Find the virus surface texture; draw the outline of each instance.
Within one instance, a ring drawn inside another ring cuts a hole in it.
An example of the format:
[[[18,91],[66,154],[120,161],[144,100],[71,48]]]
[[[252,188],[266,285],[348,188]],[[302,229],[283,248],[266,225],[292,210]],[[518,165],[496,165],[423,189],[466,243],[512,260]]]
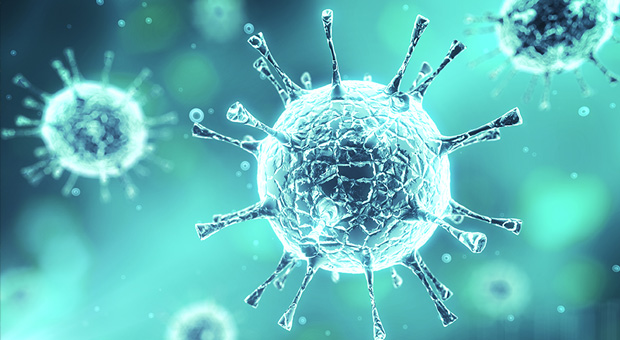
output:
[[[605,42],[612,38],[614,25],[620,18],[610,9],[611,2],[599,0],[506,0],[498,16],[488,15],[482,18],[467,17],[466,23],[485,21],[497,23],[491,28],[497,35],[499,42],[499,48],[482,57],[482,59],[502,53],[509,58],[507,62],[512,64],[514,71],[522,71],[534,74],[531,87],[535,85],[539,76],[543,77],[545,88],[540,105],[541,110],[549,108],[550,77],[554,74],[570,71],[575,73],[584,96],[589,95],[591,91],[581,75],[580,67],[584,62],[591,61],[601,70],[611,83],[617,83],[618,78],[611,72],[596,58],[595,54]],[[525,98],[527,101],[531,94],[531,89],[527,89]],[[491,74],[499,73],[505,66],[505,64]]]
[[[42,112],[41,119],[33,119],[23,116],[17,116],[15,124],[19,127],[29,127],[22,129],[2,129],[1,135],[4,139],[19,136],[37,136],[43,140],[45,147],[37,148],[34,154],[42,160],[33,165],[22,169],[22,174],[33,184],[37,184],[47,173],[58,179],[66,169],[70,174],[62,190],[63,195],[78,194],[73,188],[79,177],[99,178],[101,185],[101,198],[106,202],[110,196],[107,186],[109,178],[120,177],[125,184],[127,195],[131,198],[136,195],[137,190],[128,173],[131,168],[143,174],[145,169],[137,166],[143,158],[151,159],[165,168],[170,167],[169,163],[151,155],[155,148],[149,141],[149,127],[176,122],[176,114],[172,112],[156,118],[146,118],[136,97],[137,91],[143,82],[152,73],[147,69],[143,69],[127,90],[122,90],[109,84],[109,74],[114,56],[113,52],[109,51],[104,54],[104,67],[101,82],[83,80],[76,63],[73,51],[66,48],[65,53],[72,71],[66,68],[60,60],[54,60],[51,65],[57,72],[66,87],[53,94],[45,93],[35,87],[20,73],[12,79],[16,85],[28,89],[39,97],[41,102],[27,96],[24,101],[24,107]]]
[[[272,128],[259,121],[238,102],[231,106],[226,116],[229,120],[258,128],[267,133],[268,137],[261,141],[239,140],[224,136],[195,123],[193,136],[225,141],[238,146],[253,154],[258,160],[258,184],[260,201],[246,209],[226,215],[216,215],[213,222],[196,224],[196,229],[202,240],[230,224],[257,218],[267,218],[284,247],[283,255],[272,275],[245,299],[247,303],[256,307],[265,288],[272,282],[280,289],[295,262],[307,260],[306,274],[292,303],[278,323],[290,331],[296,308],[303,292],[319,268],[331,271],[336,279],[339,273],[361,273],[365,275],[371,302],[375,339],[384,339],[385,332],[375,305],[373,288],[374,272],[399,264],[411,269],[422,282],[435,304],[444,326],[457,319],[442,302],[452,293],[431,274],[418,252],[439,225],[474,252],[481,252],[487,242],[483,233],[462,231],[443,221],[445,217],[460,221],[465,216],[491,223],[518,234],[521,226],[520,220],[490,218],[471,211],[451,199],[448,154],[461,147],[482,141],[499,139],[499,127],[521,124],[521,116],[516,108],[495,120],[461,135],[449,137],[442,136],[422,106],[422,99],[431,82],[450,61],[466,47],[456,40],[435,72],[425,61],[411,90],[404,92],[399,91],[401,80],[413,51],[429,20],[419,15],[414,25],[411,41],[404,62],[388,86],[380,85],[367,78],[363,81],[341,81],[332,38],[332,11],[324,10],[323,23],[332,58],[333,72],[332,84],[313,90],[308,73],[302,75],[303,90],[282,72],[272,55],[261,32],[247,40],[262,55],[253,66],[275,86],[285,106],[285,110]],[[402,280],[392,267],[393,284],[398,287]],[[284,85],[278,84],[268,65],[274,69]]]

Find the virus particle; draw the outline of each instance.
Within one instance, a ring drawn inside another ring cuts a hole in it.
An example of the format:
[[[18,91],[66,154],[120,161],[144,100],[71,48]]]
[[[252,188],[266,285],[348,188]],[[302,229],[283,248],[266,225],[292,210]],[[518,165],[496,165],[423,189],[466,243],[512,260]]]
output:
[[[107,51],[104,55],[104,66],[101,82],[85,81],[78,70],[73,51],[66,48],[65,53],[68,60],[71,71],[66,68],[60,60],[55,60],[50,63],[66,86],[52,95],[35,88],[22,74],[18,74],[12,79],[15,84],[30,91],[40,97],[40,102],[29,96],[24,99],[24,106],[41,112],[41,119],[32,119],[21,115],[16,117],[16,126],[28,128],[20,129],[2,129],[1,134],[3,139],[19,136],[36,136],[42,139],[46,147],[35,148],[35,155],[41,160],[33,165],[22,169],[22,174],[33,184],[38,184],[45,175],[50,174],[57,180],[66,169],[70,174],[68,179],[62,190],[63,195],[76,194],[80,192],[74,187],[78,177],[99,178],[101,185],[101,199],[108,202],[110,195],[107,185],[109,178],[120,177],[124,183],[128,197],[133,198],[138,191],[127,171],[131,169],[142,175],[148,171],[138,163],[143,159],[148,159],[158,164],[165,169],[171,167],[170,163],[153,155],[154,147],[149,141],[149,127],[176,122],[176,114],[172,112],[155,118],[146,118],[136,97],[138,89],[151,73],[149,69],[143,69],[127,90],[122,90],[109,84],[109,75],[114,56],[113,52]]]
[[[168,328],[167,340],[232,340],[236,339],[236,330],[232,318],[225,309],[211,303],[199,303],[185,308],[175,315]]]
[[[245,31],[243,22],[245,17],[244,10],[244,4],[242,0],[195,0],[193,4],[194,25],[207,41],[211,41],[219,43],[225,42]]]
[[[543,110],[550,108],[549,94],[552,75],[570,71],[574,72],[583,95],[588,96],[591,92],[581,73],[581,65],[588,61],[593,62],[609,80],[614,85],[619,79],[601,63],[595,55],[602,45],[613,36],[614,25],[620,18],[604,0],[506,0],[501,9],[499,15],[488,14],[483,17],[468,16],[465,21],[468,24],[480,22],[492,22],[495,26],[480,30],[470,29],[466,33],[483,32],[495,32],[500,46],[472,62],[473,66],[502,53],[508,57],[506,62],[490,73],[493,79],[508,66],[512,64],[511,75],[492,93],[497,96],[508,83],[518,70],[533,74],[532,80],[523,100],[528,101],[540,76],[544,77],[544,89],[539,108]]]
[[[253,65],[277,90],[286,108],[272,128],[259,121],[237,102],[226,113],[230,121],[255,127],[267,133],[268,137],[260,141],[232,139],[194,123],[193,136],[229,142],[253,154],[258,160],[257,178],[260,201],[240,211],[224,215],[215,215],[212,223],[198,223],[195,228],[202,240],[231,224],[258,218],[267,218],[285,249],[274,273],[244,300],[253,307],[257,306],[264,290],[272,281],[277,288],[282,288],[286,277],[297,262],[303,260],[307,262],[306,274],[294,299],[279,321],[279,325],[290,331],[301,295],[319,268],[333,272],[335,282],[339,273],[361,273],[365,275],[371,302],[375,339],[383,339],[386,335],[375,304],[373,286],[374,272],[399,264],[409,268],[422,282],[434,303],[445,326],[457,319],[443,303],[452,293],[431,274],[418,252],[439,225],[475,253],[481,252],[487,243],[483,233],[462,231],[443,221],[445,217],[459,221],[465,216],[493,224],[518,234],[521,227],[521,220],[488,217],[473,212],[451,199],[448,154],[462,147],[483,141],[499,139],[499,127],[521,124],[521,116],[516,108],[489,123],[457,136],[443,137],[422,107],[422,99],[429,86],[442,69],[466,47],[454,40],[447,55],[435,71],[425,61],[410,91],[399,92],[400,83],[413,51],[428,22],[423,16],[417,16],[406,56],[396,75],[387,86],[373,83],[368,76],[362,81],[341,80],[332,37],[332,10],[324,10],[322,16],[333,65],[332,84],[313,90],[308,73],[302,75],[303,90],[282,71],[273,57],[261,32],[247,40],[262,56]],[[399,286],[402,280],[392,268],[393,285]],[[269,67],[273,68],[284,84],[279,85]]]

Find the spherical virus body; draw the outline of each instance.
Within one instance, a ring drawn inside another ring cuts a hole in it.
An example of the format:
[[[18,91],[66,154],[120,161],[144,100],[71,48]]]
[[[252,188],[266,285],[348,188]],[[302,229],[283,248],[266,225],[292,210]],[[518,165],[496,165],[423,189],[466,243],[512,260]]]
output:
[[[446,218],[459,222],[465,217],[482,220],[519,234],[521,220],[488,217],[475,213],[451,199],[448,154],[462,147],[482,141],[499,139],[499,127],[521,124],[521,116],[516,108],[489,123],[460,135],[448,137],[441,135],[434,123],[422,107],[422,100],[430,84],[444,67],[466,47],[455,40],[442,63],[434,70],[424,61],[410,91],[402,92],[399,87],[415,46],[428,24],[428,19],[417,16],[406,57],[396,75],[387,86],[375,83],[368,77],[361,81],[341,80],[332,38],[332,11],[324,10],[323,23],[332,57],[332,84],[312,90],[310,75],[304,72],[301,79],[304,89],[295,84],[280,68],[272,55],[262,34],[253,35],[248,41],[262,56],[253,65],[277,89],[286,109],[272,128],[259,121],[240,103],[233,104],[226,115],[229,120],[261,129],[269,135],[263,141],[239,140],[222,135],[197,123],[193,127],[193,136],[229,142],[253,154],[258,160],[258,184],[260,201],[246,209],[226,215],[216,215],[213,222],[196,224],[198,235],[203,239],[231,224],[257,218],[267,218],[285,250],[273,274],[245,299],[247,303],[256,307],[265,288],[272,282],[281,289],[293,265],[301,260],[307,261],[306,275],[293,301],[278,323],[290,331],[296,308],[303,292],[319,268],[331,271],[335,279],[339,273],[361,273],[365,274],[371,301],[375,340],[386,336],[374,300],[374,272],[399,264],[411,269],[422,282],[435,304],[444,326],[457,319],[442,302],[451,295],[450,290],[436,279],[423,262],[418,250],[431,236],[439,225],[474,252],[481,252],[487,242],[483,233],[462,231],[442,220]],[[402,280],[392,267],[394,286],[399,286]],[[282,80],[283,86],[275,79],[272,68]]]
[[[571,71],[575,72],[584,95],[590,95],[590,90],[581,75],[580,66],[585,62],[592,61],[605,74],[612,83],[617,83],[618,79],[596,58],[595,54],[613,35],[614,23],[620,19],[613,9],[610,1],[596,0],[505,0],[498,16],[489,15],[484,18],[469,17],[465,22],[484,21],[496,22],[495,29],[499,43],[499,49],[490,53],[492,55],[501,52],[508,57],[510,62],[516,71],[522,71],[534,74],[533,85],[540,74],[544,77],[545,91],[541,103],[541,109],[549,108],[549,96],[550,78],[553,74]],[[527,100],[530,94],[528,89],[526,96]]]
[[[41,136],[46,148],[34,151],[42,160],[34,165],[23,169],[22,173],[33,183],[39,182],[44,175],[50,173],[58,179],[66,169],[71,174],[63,190],[63,194],[68,195],[72,190],[78,177],[99,178],[102,184],[102,199],[109,199],[107,184],[108,178],[121,177],[125,183],[128,196],[133,197],[137,191],[127,172],[134,167],[144,158],[154,158],[151,154],[154,149],[149,142],[149,127],[164,123],[170,123],[176,121],[176,114],[170,113],[156,119],[147,119],[144,115],[141,106],[135,97],[137,89],[150,74],[149,69],[144,69],[134,81],[128,90],[123,90],[108,84],[109,73],[113,59],[113,52],[105,52],[103,78],[101,82],[83,81],[77,68],[72,50],[66,49],[65,53],[69,61],[73,74],[58,60],[52,61],[52,66],[63,81],[66,87],[51,95],[34,88],[21,73],[14,77],[14,81],[17,85],[32,91],[41,97],[43,104],[27,96],[24,102],[26,107],[42,111],[41,120],[34,120],[19,115],[16,120],[16,126],[32,126],[33,128],[21,130],[9,129],[2,129],[2,138],[8,138],[20,135],[30,135]],[[165,167],[170,166],[165,161],[160,163]]]
[[[227,311],[219,306],[212,303],[198,303],[185,308],[175,315],[168,327],[167,340],[236,340],[236,329],[232,318]]]

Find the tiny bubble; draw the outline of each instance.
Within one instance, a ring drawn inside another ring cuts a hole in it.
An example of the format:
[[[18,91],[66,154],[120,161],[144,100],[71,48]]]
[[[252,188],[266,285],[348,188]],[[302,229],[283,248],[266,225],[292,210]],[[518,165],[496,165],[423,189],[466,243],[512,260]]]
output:
[[[182,93],[183,92],[183,88],[181,87],[179,87],[178,90],[178,92]]]
[[[402,8],[403,8],[404,11],[408,11],[409,7],[409,5],[408,4],[404,4]]]
[[[448,253],[444,253],[441,258],[444,263],[450,263],[452,259],[451,255]]]
[[[95,306],[94,309],[95,312],[99,312],[100,311],[100,307],[99,306]]]
[[[15,50],[10,50],[10,55],[12,56],[16,56],[17,55],[17,51]]]
[[[150,319],[154,318],[154,312],[153,314],[152,312],[148,314],[148,318],[150,318]]]
[[[304,325],[308,322],[307,321],[306,317],[302,316],[300,316],[298,320],[298,322],[300,325]]]
[[[529,147],[525,147],[527,146],[523,147],[523,149],[522,149],[524,153],[528,153],[529,151]]]
[[[558,93],[558,91],[557,90],[553,90],[552,93],[552,95],[557,95]]]
[[[362,317],[360,316],[358,316],[357,319],[357,321],[362,321]]]
[[[146,8],[147,6],[147,2],[142,2],[142,5],[141,3],[142,7]]]
[[[254,25],[251,23],[246,23],[244,26],[244,32],[247,34],[252,34],[254,31]]]
[[[12,95],[11,94],[7,94],[5,98],[8,100],[12,100]]]
[[[242,172],[240,171],[236,171],[235,173],[236,177],[241,177],[242,176]]]
[[[184,135],[183,133],[183,138],[186,139],[190,138],[189,137],[189,134],[185,133]]]
[[[126,278],[126,274],[125,276],[124,274],[120,276],[121,280],[125,280]]]
[[[241,268],[242,272],[243,271],[247,270],[247,266],[243,265]]]
[[[403,324],[402,328],[404,329],[402,330],[407,330],[408,329],[408,325],[407,324]]]
[[[501,255],[500,254],[500,252],[501,251],[497,250],[493,253],[497,256]]]
[[[190,48],[192,49],[196,49],[197,45],[195,43],[191,43]]]
[[[620,265],[616,264],[612,266],[612,271],[617,273],[620,272]]]
[[[123,19],[119,19],[118,22],[118,26],[121,28],[125,27],[125,23],[126,24],[124,20]]]
[[[583,106],[578,109],[578,113],[581,117],[585,117],[589,115],[590,111],[589,107],[585,106]]]
[[[248,171],[250,168],[250,163],[247,161],[242,161],[240,164],[240,166],[241,170],[246,171]]]
[[[208,114],[214,114],[214,109],[213,108],[209,108],[207,111]]]
[[[256,261],[258,260],[258,256],[257,255],[253,255],[253,260]]]
[[[507,316],[507,320],[510,322],[513,322],[515,319],[514,315],[510,314]]]
[[[143,207],[141,206],[143,205],[138,204],[137,206],[136,204],[136,209],[137,211],[141,211]]]
[[[566,310],[564,306],[562,305],[558,305],[557,308],[558,313],[564,313]]]
[[[536,152],[532,152],[531,156],[532,154],[532,157],[536,157],[537,155],[537,153]]]
[[[104,0],[96,0],[97,5],[101,6],[104,5]]]
[[[258,246],[259,244],[259,240],[254,240],[253,243],[254,246]]]
[[[147,24],[151,24],[152,22],[152,18],[150,17],[146,17],[145,19],[145,23]]]
[[[199,108],[192,108],[194,109],[190,110],[189,115],[190,120],[195,123],[201,123],[204,118],[204,111]]]
[[[76,197],[80,195],[81,191],[79,188],[76,187],[71,190],[71,194],[75,197]]]
[[[247,189],[252,189],[253,185],[250,183],[249,182],[246,186]]]
[[[465,255],[464,253],[462,256],[463,259],[466,259],[467,257],[466,253]]]
[[[615,109],[616,107],[616,103],[612,102],[612,104],[611,102],[609,106],[611,109]]]
[[[328,337],[331,335],[331,331],[330,330],[326,330],[325,332],[325,336]]]
[[[577,179],[578,177],[578,173],[574,172],[573,171],[570,175],[570,178],[573,179]]]
[[[72,29],[72,25],[71,24],[67,24],[66,27],[68,29]]]

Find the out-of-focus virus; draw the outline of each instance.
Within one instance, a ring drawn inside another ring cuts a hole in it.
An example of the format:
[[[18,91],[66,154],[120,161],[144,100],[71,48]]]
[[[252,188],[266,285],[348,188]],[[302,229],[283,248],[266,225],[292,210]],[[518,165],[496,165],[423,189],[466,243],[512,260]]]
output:
[[[510,315],[519,315],[527,306],[531,298],[530,285],[530,281],[527,274],[513,264],[502,261],[496,261],[485,265],[474,272],[469,281],[469,292],[468,297],[471,302],[471,306],[481,313],[487,316],[503,319]]]
[[[194,25],[207,41],[212,41],[220,43],[225,42],[237,35],[243,32],[247,32],[248,26],[244,24],[244,5],[243,0],[195,0],[192,9]]]
[[[40,98],[41,102],[29,96],[24,99],[24,107],[41,112],[41,119],[33,119],[20,115],[16,117],[16,126],[25,128],[19,129],[1,129],[1,135],[3,139],[19,136],[33,136],[40,137],[46,146],[35,149],[35,156],[41,160],[31,166],[22,169],[22,173],[30,183],[37,184],[46,175],[51,174],[54,179],[60,178],[65,170],[71,173],[62,190],[64,196],[70,195],[79,177],[99,178],[101,185],[101,198],[105,201],[109,200],[108,179],[118,177],[123,180],[128,197],[133,198],[137,190],[128,172],[131,168],[139,174],[147,173],[147,169],[137,163],[144,159],[151,160],[165,169],[171,166],[169,162],[160,159],[153,154],[155,147],[149,140],[153,135],[149,135],[149,128],[160,125],[174,123],[177,119],[175,112],[152,118],[145,117],[137,95],[138,88],[151,74],[151,70],[143,69],[126,91],[109,84],[109,75],[114,56],[113,52],[107,51],[104,55],[104,65],[101,82],[84,80],[77,67],[73,51],[66,48],[65,52],[71,71],[66,68],[60,60],[55,60],[50,64],[57,72],[66,87],[53,94],[45,93],[34,86],[21,74],[17,74],[13,79],[14,84],[29,90]]]
[[[232,340],[236,339],[236,329],[232,318],[226,310],[215,304],[206,302],[196,304],[185,308],[175,315],[168,327],[167,340]]]
[[[530,86],[525,92],[524,99],[528,101],[539,78],[543,77],[544,89],[539,108],[544,110],[550,107],[549,95],[552,75],[570,71],[574,72],[583,95],[588,96],[591,92],[581,73],[581,64],[590,61],[596,65],[611,83],[617,83],[619,79],[597,59],[596,54],[603,44],[613,36],[614,24],[620,20],[617,7],[612,10],[612,1],[596,0],[505,0],[498,15],[488,14],[482,17],[467,16],[465,23],[492,22],[495,26],[480,30],[471,29],[466,32],[472,33],[484,31],[495,32],[499,41],[499,47],[491,51],[472,63],[474,65],[501,53],[508,57],[508,61],[490,73],[493,79],[511,63],[512,71],[510,75],[492,94],[498,95],[518,70],[533,74]]]
[[[431,236],[439,225],[475,253],[482,252],[487,242],[483,233],[462,231],[443,221],[445,217],[457,221],[467,217],[487,222],[518,234],[522,222],[516,219],[490,218],[473,212],[451,199],[448,154],[468,145],[484,141],[499,139],[499,127],[521,124],[521,117],[517,108],[484,125],[457,136],[442,136],[422,106],[422,100],[429,86],[442,69],[466,47],[456,40],[442,62],[434,72],[425,61],[411,89],[405,92],[399,90],[402,78],[417,42],[428,24],[428,19],[418,16],[415,22],[409,47],[404,61],[392,81],[386,86],[372,82],[367,76],[364,81],[341,80],[332,37],[332,10],[324,10],[322,16],[333,65],[332,84],[312,90],[310,75],[304,72],[301,78],[305,90],[298,86],[282,71],[273,57],[262,34],[253,36],[247,41],[262,55],[253,65],[277,90],[286,108],[272,128],[259,121],[237,102],[228,109],[227,118],[231,121],[255,127],[267,133],[268,137],[260,141],[235,139],[220,134],[196,123],[193,128],[193,136],[228,142],[249,152],[259,160],[257,178],[260,201],[238,212],[214,216],[213,222],[195,225],[201,240],[232,224],[258,218],[267,218],[284,247],[283,255],[275,270],[245,301],[255,308],[265,288],[272,282],[280,289],[291,270],[298,261],[305,260],[307,264],[306,274],[294,299],[278,322],[284,329],[291,330],[295,311],[302,294],[319,268],[336,273],[364,273],[371,302],[375,339],[384,339],[385,332],[375,305],[373,285],[374,272],[400,264],[410,269],[422,281],[446,326],[457,319],[442,302],[453,293],[434,277],[422,260],[418,250]],[[401,279],[392,268],[395,286],[400,285]],[[270,70],[271,65],[285,86],[279,84]]]

